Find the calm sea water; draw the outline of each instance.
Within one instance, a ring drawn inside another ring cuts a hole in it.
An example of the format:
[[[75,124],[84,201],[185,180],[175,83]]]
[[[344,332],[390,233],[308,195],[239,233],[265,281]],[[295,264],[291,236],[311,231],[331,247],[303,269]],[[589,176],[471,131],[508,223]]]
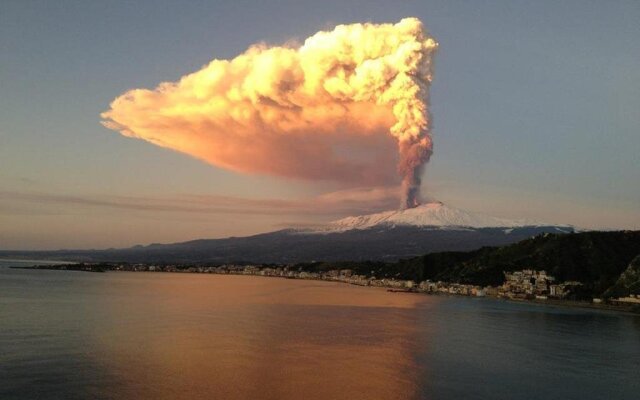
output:
[[[96,273],[16,270],[0,267],[0,399],[413,399],[637,399],[640,392],[640,317],[624,314],[513,303],[496,300],[415,295],[323,282],[233,276],[149,273]]]

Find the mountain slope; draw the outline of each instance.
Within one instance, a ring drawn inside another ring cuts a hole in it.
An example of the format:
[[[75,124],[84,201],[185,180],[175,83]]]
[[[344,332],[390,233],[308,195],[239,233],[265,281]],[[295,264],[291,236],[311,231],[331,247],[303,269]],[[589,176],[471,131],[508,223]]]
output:
[[[392,261],[438,251],[465,251],[487,246],[499,246],[516,242],[544,232],[571,232],[572,227],[537,224],[524,221],[512,221],[483,216],[445,206],[441,203],[432,203],[412,209],[352,217],[332,223],[321,229],[311,230],[284,230],[246,237],[198,240],[180,243],[139,246],[125,249],[43,252],[0,252],[0,257],[30,257],[84,261],[111,261],[177,263],[217,263],[240,262],[267,263],[289,263],[315,261],[368,260]]]
[[[529,226],[549,226],[549,224],[523,220],[511,220],[483,215],[447,206],[440,202],[434,202],[421,205],[417,207],[403,210],[395,210],[372,214],[345,218],[331,223],[326,227],[317,230],[317,232],[330,232],[345,231],[355,229],[366,229],[378,226],[411,226],[426,227],[453,228],[513,228]],[[572,228],[567,226],[563,227]]]

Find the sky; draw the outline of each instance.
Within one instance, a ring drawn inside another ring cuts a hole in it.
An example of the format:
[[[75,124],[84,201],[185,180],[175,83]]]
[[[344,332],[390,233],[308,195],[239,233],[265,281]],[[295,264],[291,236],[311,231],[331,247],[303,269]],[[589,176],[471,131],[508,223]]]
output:
[[[256,43],[275,45],[299,42],[321,30],[332,30],[337,24],[363,22],[395,23],[406,17],[418,17],[439,43],[431,92],[434,151],[423,178],[422,195],[456,207],[500,217],[529,219],[595,229],[640,229],[640,23],[639,1],[333,1],[140,1],[136,2],[32,1],[7,0],[0,3],[0,249],[100,248],[245,235],[293,226],[311,226],[353,214],[375,212],[397,206],[395,186],[373,187],[321,179],[311,180],[226,170],[174,151],[124,136],[101,125],[101,115],[115,98],[133,88],[154,88],[161,82],[177,80],[216,59],[231,59]]]

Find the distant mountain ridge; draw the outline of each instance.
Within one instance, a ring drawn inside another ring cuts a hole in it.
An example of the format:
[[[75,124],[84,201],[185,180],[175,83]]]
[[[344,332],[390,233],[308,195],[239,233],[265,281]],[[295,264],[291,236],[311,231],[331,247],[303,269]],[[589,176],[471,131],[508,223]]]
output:
[[[572,226],[543,224],[526,221],[516,221],[484,216],[446,206],[441,203],[430,203],[415,208],[346,218],[312,230],[288,229],[244,237],[233,237],[222,239],[203,239],[171,244],[157,244],[120,249],[94,250],[67,250],[43,252],[24,252],[0,251],[0,257],[31,257],[80,261],[148,262],[163,263],[225,263],[236,262],[259,263],[291,263],[317,261],[360,261],[364,260],[391,261],[442,251],[469,251],[485,246],[500,246],[517,242],[541,233],[566,233],[575,231]]]

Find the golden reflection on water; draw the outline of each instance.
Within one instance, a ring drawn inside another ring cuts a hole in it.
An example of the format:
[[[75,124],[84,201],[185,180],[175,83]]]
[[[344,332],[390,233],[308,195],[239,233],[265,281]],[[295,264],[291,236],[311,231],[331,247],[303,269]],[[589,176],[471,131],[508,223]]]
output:
[[[92,333],[99,358],[96,362],[112,376],[114,399],[172,399],[176,398],[239,399],[405,399],[414,397],[419,369],[414,361],[417,303],[424,303],[424,296],[389,292],[379,289],[358,287],[335,283],[252,277],[173,274],[120,273],[105,290],[114,292],[105,305],[109,311]]]

